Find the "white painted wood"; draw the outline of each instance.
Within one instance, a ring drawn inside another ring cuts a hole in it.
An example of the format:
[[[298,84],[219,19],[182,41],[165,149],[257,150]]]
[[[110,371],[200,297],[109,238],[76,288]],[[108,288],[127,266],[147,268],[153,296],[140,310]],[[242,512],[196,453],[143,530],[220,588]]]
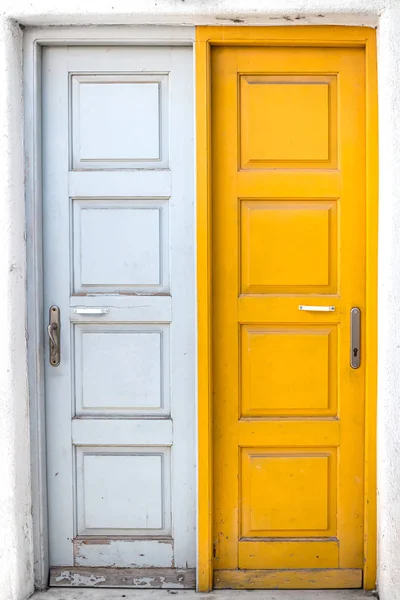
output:
[[[50,565],[73,565],[73,545],[71,541],[75,534],[74,506],[75,502],[75,485],[73,453],[69,423],[72,415],[72,396],[71,333],[69,321],[64,318],[69,313],[70,283],[70,236],[66,226],[70,221],[68,178],[69,136],[68,122],[65,118],[69,111],[68,86],[68,55],[59,48],[56,56],[46,49],[43,53],[42,69],[43,83],[42,101],[43,131],[43,258],[44,284],[44,326],[48,325],[48,307],[56,303],[61,311],[61,365],[56,368],[48,366],[48,339],[45,343],[45,384],[46,408],[47,464]]]
[[[75,198],[84,197],[90,197],[95,198],[106,197],[133,197],[133,191],[136,198],[148,197],[159,198],[163,197],[168,198],[171,196],[171,172],[165,169],[161,170],[140,170],[135,170],[101,171],[97,172],[87,171],[69,171],[69,190],[70,196]]]
[[[135,322],[162,322],[169,323],[172,319],[172,304],[170,296],[147,296],[145,293],[138,296],[119,296],[107,295],[107,298],[99,294],[92,294],[88,297],[78,296],[71,298],[70,309],[70,318],[71,322],[81,323],[96,322],[102,323],[107,322],[124,322],[128,321]],[[109,312],[98,314],[92,312],[85,314],[80,314],[75,312],[75,303],[81,310],[85,308],[90,311],[94,311],[101,304],[101,309]]]
[[[170,448],[129,446],[109,447],[78,447],[76,449],[77,499],[78,535],[132,536],[171,535]],[[109,555],[107,560],[111,560],[117,558]],[[157,560],[156,551],[153,558]]]
[[[140,417],[144,415],[161,416],[170,414],[170,350],[169,327],[165,325],[109,325],[77,324],[74,329],[74,343],[75,415],[80,416],[133,416]]]
[[[194,198],[191,192],[194,179],[195,149],[192,134],[179,139],[171,135],[170,165],[172,178],[172,192],[170,201],[171,277],[171,288],[173,301],[171,335],[171,382],[172,416],[174,424],[174,439],[172,469],[172,494],[174,505],[174,564],[176,568],[194,567],[196,563],[195,533],[196,513],[196,504],[193,500],[193,495],[196,488],[195,473],[196,455],[196,416],[193,384],[196,380],[195,360],[196,352],[195,344],[196,318],[195,300],[194,295],[196,266],[192,243],[195,238],[195,213]],[[192,121],[193,92],[194,88],[192,77],[192,55],[187,51],[181,58],[177,53],[172,52],[170,100],[172,123],[171,129],[175,134]],[[188,76],[178,77],[181,68]],[[175,112],[172,116],[172,106]]]
[[[168,167],[168,122],[168,75],[139,74],[121,75],[101,75],[95,74],[87,75],[71,74],[72,92],[71,122],[72,134],[72,165],[74,169],[154,168]]]
[[[45,347],[50,561],[53,566],[87,565],[81,551],[74,557],[78,536],[99,535],[105,536],[101,564],[95,564],[101,552],[91,551],[90,566],[128,566],[120,546],[129,541],[131,556],[139,555],[137,543],[146,541],[146,567],[195,567],[195,355],[194,252],[192,70],[192,54],[190,48],[60,47],[43,50],[43,104],[44,296],[44,326],[51,303],[61,307],[61,364],[56,368],[49,366]],[[146,110],[142,121],[127,113],[130,104],[140,107],[146,95]],[[121,130],[121,114],[105,123],[104,114],[119,107],[125,115],[126,132]],[[158,86],[158,113],[153,93],[141,90],[140,86]],[[78,308],[108,310],[101,314],[77,314]],[[169,536],[168,553],[160,543],[160,536]],[[140,134],[135,140],[126,134],[137,126]],[[96,86],[101,87],[99,104],[94,103]],[[129,566],[141,566],[132,558]],[[158,158],[154,149],[157,141],[159,149]],[[141,139],[147,130],[150,139]]]
[[[128,446],[134,440],[135,444],[141,446],[172,446],[173,442],[173,428],[171,419],[114,419],[112,423],[107,419],[96,419],[95,427],[92,419],[88,418],[83,419],[79,418],[72,419],[72,444],[77,445],[112,446],[117,440],[119,445]]]
[[[71,568],[65,567],[53,567],[50,571],[50,586],[82,588],[87,592],[89,588],[116,588],[120,597],[126,595],[121,593],[121,588],[147,589],[146,596],[157,589],[170,590],[177,590],[194,589],[196,581],[196,569],[156,568],[127,568],[123,569],[110,567],[84,567],[76,566]],[[73,596],[74,600],[81,596],[76,596],[76,590]],[[64,590],[64,595],[69,598],[69,594]],[[131,593],[126,596],[132,599]],[[142,594],[135,598],[143,598]]]
[[[109,540],[105,542],[97,538],[93,539],[87,538],[84,540],[76,540],[75,545],[75,561],[77,566],[90,567],[113,567],[113,557],[118,556],[118,564],[123,568],[141,568],[141,569],[154,567],[163,568],[170,568],[173,564],[174,555],[173,550],[173,542],[172,538],[161,538],[156,541],[151,541],[139,539],[129,539]],[[155,566],[153,557],[154,553],[153,544],[157,543],[157,563]]]
[[[48,532],[47,481],[44,378],[43,285],[42,215],[42,48],[49,45],[90,46],[96,45],[135,46],[165,46],[192,46],[195,38],[195,27],[151,26],[128,26],[66,27],[37,27],[24,29],[23,52],[24,119],[25,131],[24,146],[26,159],[25,183],[27,233],[26,239],[27,253],[27,293],[28,297],[27,312],[29,397],[31,464],[33,537],[35,589],[46,589],[48,585],[49,561]],[[147,171],[137,171],[139,178]],[[158,174],[169,174],[166,170]],[[153,195],[160,195],[153,190]]]
[[[29,47],[35,44],[42,46],[77,46],[81,47],[88,46],[112,46],[121,47],[150,46],[154,47],[159,46],[165,47],[182,46],[192,46],[195,40],[195,26],[175,26],[171,24],[162,24],[155,26],[144,24],[106,25],[100,24],[94,27],[82,26],[60,26],[56,28],[49,26],[27,26],[24,35],[25,48],[29,51]]]
[[[169,291],[169,264],[168,201],[151,199],[135,200],[110,198],[106,200],[92,199],[72,199],[72,243],[74,280],[74,293],[106,292],[145,292],[160,293]]]
[[[24,79],[24,128],[26,221],[27,295],[27,347],[31,460],[30,464],[31,478],[34,574],[35,590],[47,589],[49,576],[47,477],[46,434],[44,376],[43,292],[42,211],[42,149],[41,145],[42,135],[41,104],[41,47],[29,36],[25,36],[23,49],[24,61],[23,75]]]

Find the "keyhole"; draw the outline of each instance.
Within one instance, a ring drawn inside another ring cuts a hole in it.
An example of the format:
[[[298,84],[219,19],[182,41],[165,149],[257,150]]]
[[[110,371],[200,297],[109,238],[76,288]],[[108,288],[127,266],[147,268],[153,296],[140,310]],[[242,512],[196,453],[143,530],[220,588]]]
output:
[[[358,348],[353,348],[353,354],[354,358],[356,358],[358,354]]]

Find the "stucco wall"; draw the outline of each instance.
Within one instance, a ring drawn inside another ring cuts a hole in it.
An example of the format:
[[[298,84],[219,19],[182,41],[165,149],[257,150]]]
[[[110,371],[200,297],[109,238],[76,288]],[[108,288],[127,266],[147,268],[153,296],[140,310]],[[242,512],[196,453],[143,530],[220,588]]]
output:
[[[385,7],[395,4],[398,0],[137,0],[133,2],[129,0],[80,0],[62,0],[55,2],[48,0],[36,0],[32,3],[28,0],[2,0],[0,12],[26,25],[111,24],[165,24],[184,25],[248,24],[273,25],[281,22],[285,24],[300,24],[317,22],[321,24],[349,24],[362,25],[375,24],[378,16]]]
[[[29,465],[30,461],[25,326],[26,313],[25,272],[24,164],[22,118],[22,31],[18,25],[2,20],[0,24],[0,247],[0,600],[23,599],[32,591],[33,579],[32,534]]]
[[[400,46],[399,42],[400,26],[400,9],[384,11],[379,23],[378,66],[380,147],[379,252],[379,276],[378,379],[378,556],[378,577],[381,600],[398,600],[400,596]]]
[[[22,33],[18,23],[25,25],[174,24],[178,25],[219,24],[297,25],[302,24],[346,24],[378,26],[380,150],[379,299],[378,465],[379,477],[379,589],[382,600],[400,600],[400,238],[400,0],[204,0],[101,0],[81,2],[74,0],[3,0],[0,6],[0,541],[0,600],[24,600],[33,589],[33,557],[29,464],[28,402],[25,327],[25,259],[24,178],[22,144]]]

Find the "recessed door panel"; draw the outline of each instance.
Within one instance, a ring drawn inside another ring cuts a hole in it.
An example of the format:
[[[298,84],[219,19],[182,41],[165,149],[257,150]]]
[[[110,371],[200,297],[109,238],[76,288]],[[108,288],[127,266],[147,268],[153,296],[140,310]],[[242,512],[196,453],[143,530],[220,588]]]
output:
[[[288,293],[305,293],[309,292],[331,294],[337,292],[337,201],[308,201],[298,200],[291,202],[286,200],[274,201],[264,201],[260,200],[254,201],[241,200],[241,290],[243,294]],[[270,244],[273,244],[274,252],[270,252]]]
[[[277,168],[337,168],[337,75],[297,74],[276,75],[270,74],[246,75],[240,73],[240,144],[241,168],[250,169]]]
[[[240,376],[241,384],[241,417],[261,418],[268,416],[282,417],[287,416],[335,416],[337,412],[337,326],[272,326],[242,325],[241,330],[240,356],[241,360]]]

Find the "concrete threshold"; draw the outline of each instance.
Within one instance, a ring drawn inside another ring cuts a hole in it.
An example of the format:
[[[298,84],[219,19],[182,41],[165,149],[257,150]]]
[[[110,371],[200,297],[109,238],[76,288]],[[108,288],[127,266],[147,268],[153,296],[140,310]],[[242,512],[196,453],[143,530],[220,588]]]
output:
[[[261,590],[240,591],[226,590],[216,591],[209,593],[197,593],[191,590],[175,590],[143,589],[139,590],[121,589],[69,588],[51,588],[47,591],[35,593],[30,600],[175,600],[295,600],[373,600],[372,594],[359,590]]]

